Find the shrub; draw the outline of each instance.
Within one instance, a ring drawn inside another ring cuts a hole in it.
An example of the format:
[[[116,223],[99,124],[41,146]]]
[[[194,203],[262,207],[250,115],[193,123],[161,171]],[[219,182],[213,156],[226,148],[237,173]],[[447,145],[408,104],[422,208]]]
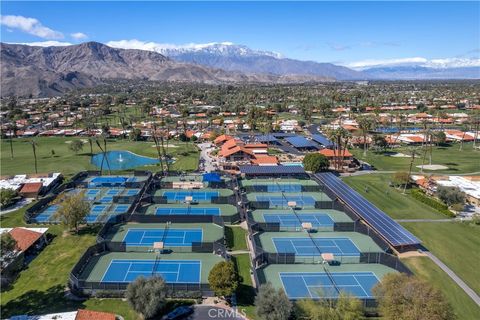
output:
[[[415,189],[411,191],[411,193],[412,197],[429,206],[435,209],[441,213],[446,215],[450,217],[454,217],[456,215],[448,209],[448,206],[441,202],[425,195],[422,191],[418,189]]]

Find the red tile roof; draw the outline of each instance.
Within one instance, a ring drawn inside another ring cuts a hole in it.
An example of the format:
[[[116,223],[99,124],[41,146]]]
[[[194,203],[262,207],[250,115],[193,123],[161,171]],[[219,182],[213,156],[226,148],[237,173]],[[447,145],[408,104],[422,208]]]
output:
[[[75,318],[75,320],[115,320],[115,314],[104,312],[95,311],[82,309],[79,309]]]
[[[228,135],[223,134],[223,135],[218,136],[214,141],[215,144],[218,144],[232,139],[234,138]]]
[[[420,136],[408,136],[407,139],[411,140],[409,141],[418,142],[423,142],[424,140],[424,138]]]
[[[319,153],[324,155],[327,157],[334,157],[338,155],[344,154],[342,155],[345,157],[350,157],[353,155],[347,150],[342,150],[342,153],[340,154],[341,153],[337,150],[327,149],[323,149],[319,151]]]
[[[274,156],[257,156],[257,158],[252,160],[252,163],[255,164],[278,164],[278,159]]]
[[[22,188],[21,187],[20,193],[38,193],[42,187],[44,185],[40,182],[34,182],[36,183],[31,182],[33,183],[25,183]]]
[[[15,240],[17,244],[16,246],[18,250],[25,251],[29,249],[37,240],[39,240],[42,235],[42,233],[41,233],[23,228],[18,227],[8,231]]]

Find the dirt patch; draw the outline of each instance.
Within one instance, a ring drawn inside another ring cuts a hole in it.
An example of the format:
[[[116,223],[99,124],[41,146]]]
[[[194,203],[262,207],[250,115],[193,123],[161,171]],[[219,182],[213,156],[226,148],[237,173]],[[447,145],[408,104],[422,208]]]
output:
[[[398,254],[398,257],[401,258],[419,257],[423,257],[427,255],[423,252],[420,252],[415,250],[416,251],[410,251]]]

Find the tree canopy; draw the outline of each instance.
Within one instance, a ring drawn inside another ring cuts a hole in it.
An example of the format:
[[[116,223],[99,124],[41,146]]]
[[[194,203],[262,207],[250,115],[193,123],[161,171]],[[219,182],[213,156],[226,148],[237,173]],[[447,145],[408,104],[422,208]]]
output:
[[[292,304],[282,289],[275,290],[271,284],[272,283],[268,282],[260,286],[259,291],[255,299],[256,313],[260,319],[269,320],[288,320],[292,310]]]
[[[154,317],[165,306],[167,289],[165,285],[165,281],[160,277],[158,276],[147,278],[140,276],[128,285],[126,292],[126,298],[132,309],[141,314],[146,319]]]
[[[70,143],[69,148],[70,150],[76,153],[83,150],[83,147],[84,143],[80,140],[74,140]]]
[[[85,218],[90,212],[90,203],[85,200],[85,190],[76,194],[71,195],[63,194],[53,202],[59,206],[54,216],[62,221],[66,225],[71,229],[74,229],[77,233],[79,224],[83,222]]]
[[[14,250],[16,245],[16,242],[9,232],[2,232],[0,236],[0,256],[4,256],[5,254]]]
[[[451,320],[456,318],[450,305],[440,291],[432,286],[428,283],[415,277],[400,273],[392,273],[385,276],[380,283],[373,288],[373,292],[377,299],[380,307],[378,307],[383,319],[388,320],[395,320],[399,319],[406,320]]]
[[[0,191],[0,203],[2,207],[4,207],[10,204],[15,197],[17,196],[17,192],[14,190],[7,188],[1,188]]]
[[[465,194],[457,187],[451,187],[439,186],[437,189],[437,195],[441,201],[442,200],[445,203],[450,206],[457,204],[461,204],[461,205],[465,204]]]
[[[237,274],[235,270],[234,264],[231,262],[223,261],[218,263],[211,269],[208,277],[209,285],[214,291],[217,296],[231,296],[235,291],[238,285],[238,279]]]
[[[329,166],[329,161],[327,157],[319,153],[310,153],[304,156],[303,163],[305,170],[310,171],[316,173],[318,172],[327,170]]]

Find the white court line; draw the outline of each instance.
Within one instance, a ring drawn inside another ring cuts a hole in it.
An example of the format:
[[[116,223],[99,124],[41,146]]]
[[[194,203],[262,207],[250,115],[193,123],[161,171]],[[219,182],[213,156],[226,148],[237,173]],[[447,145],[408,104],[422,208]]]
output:
[[[129,273],[132,265],[133,263],[130,262],[129,267],[124,277],[123,282],[127,282],[125,280]]]
[[[368,294],[360,283],[357,279],[355,275],[353,275],[353,279],[356,281],[358,285],[362,290],[365,294],[365,296],[369,296]]]
[[[103,279],[104,279],[107,272],[110,268],[112,263],[114,260],[113,258],[111,261],[110,259],[110,262],[103,275],[100,282],[104,282]]]

